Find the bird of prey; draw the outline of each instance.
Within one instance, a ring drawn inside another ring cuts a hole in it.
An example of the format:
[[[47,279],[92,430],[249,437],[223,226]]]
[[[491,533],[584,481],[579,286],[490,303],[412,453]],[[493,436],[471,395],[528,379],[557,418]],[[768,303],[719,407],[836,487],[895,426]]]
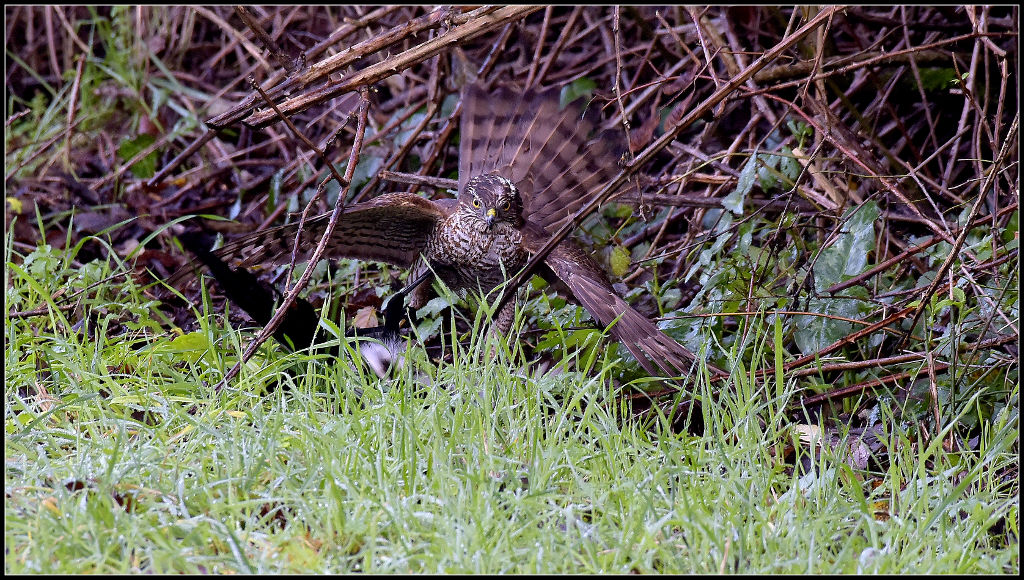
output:
[[[464,90],[460,122],[459,183],[456,199],[430,200],[412,193],[390,193],[344,208],[326,248],[325,257],[370,260],[413,269],[418,277],[430,271],[452,290],[462,293],[479,291],[486,295],[520,270],[532,254],[538,251],[557,229],[578,212],[604,184],[618,176],[618,160],[625,147],[612,131],[594,137],[595,124],[583,117],[580,104],[559,107],[558,91],[517,91],[503,87],[490,92],[473,83]],[[559,243],[547,256],[538,273],[550,281],[559,281],[582,306],[633,354],[645,370],[652,375],[677,376],[687,375],[696,357],[617,295],[601,267],[568,237]],[[285,264],[290,262],[300,224],[292,223],[241,237],[216,251],[216,256],[243,266]],[[329,213],[305,221],[296,253],[299,261],[307,260],[326,230]],[[510,299],[497,315],[491,330],[507,335],[513,320],[515,301]],[[422,284],[411,294],[411,307],[423,306],[434,290],[430,284]]]

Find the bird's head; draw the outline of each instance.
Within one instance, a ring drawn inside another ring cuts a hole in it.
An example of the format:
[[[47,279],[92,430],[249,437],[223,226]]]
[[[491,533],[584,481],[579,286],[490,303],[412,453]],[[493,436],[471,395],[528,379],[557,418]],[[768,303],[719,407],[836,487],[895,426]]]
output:
[[[502,223],[508,224],[518,229],[523,225],[523,202],[519,191],[510,180],[492,173],[471,178],[466,185],[465,190],[459,194],[459,203],[463,213],[489,230]]]

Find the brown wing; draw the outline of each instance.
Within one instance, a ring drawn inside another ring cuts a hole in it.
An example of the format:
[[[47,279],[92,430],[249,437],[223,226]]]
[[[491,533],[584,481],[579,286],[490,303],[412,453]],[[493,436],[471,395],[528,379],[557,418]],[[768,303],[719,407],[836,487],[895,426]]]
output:
[[[461,121],[460,162],[460,192],[470,177],[494,171],[512,180],[523,193],[526,219],[552,232],[590,200],[590,196],[619,173],[618,160],[625,147],[616,131],[608,131],[590,139],[595,128],[593,122],[584,116],[580,103],[571,103],[562,110],[559,106],[559,90],[516,92],[503,87],[489,93],[477,85],[469,85],[464,96]]]
[[[447,214],[449,204],[431,201],[411,193],[383,194],[368,202],[353,205],[345,209],[339,219],[324,255],[330,258],[349,258],[385,262],[404,267],[410,267],[419,256],[438,222]],[[299,223],[295,222],[249,235],[233,241],[214,253],[224,260],[237,259],[241,266],[286,264],[290,262]],[[330,214],[323,214],[307,220],[304,225],[297,255],[297,262],[307,261],[322,237],[329,222]]]
[[[595,319],[603,325],[611,325],[609,332],[629,350],[648,373],[656,376],[659,370],[669,376],[686,376],[694,367],[695,355],[676,341],[662,332],[654,323],[634,309],[614,292],[611,284],[602,270],[588,255],[570,240],[564,240],[553,249],[544,262],[556,276],[568,286],[573,295]],[[532,252],[540,248],[546,239],[544,234],[528,226],[524,231],[524,245]],[[714,372],[721,372],[709,363],[708,368]]]

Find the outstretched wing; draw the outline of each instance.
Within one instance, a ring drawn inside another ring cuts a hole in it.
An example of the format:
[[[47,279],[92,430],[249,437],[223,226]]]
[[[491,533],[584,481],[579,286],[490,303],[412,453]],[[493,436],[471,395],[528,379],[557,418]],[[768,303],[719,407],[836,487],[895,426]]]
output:
[[[488,92],[476,84],[467,86],[463,101],[459,167],[460,192],[471,177],[494,171],[512,180],[523,194],[525,207],[524,214],[530,222],[553,232],[590,200],[590,196],[618,174],[618,158],[627,149],[618,131],[608,131],[595,135],[595,125],[578,102],[559,108],[559,90],[515,92],[504,87]]]
[[[404,267],[410,267],[421,254],[437,223],[447,215],[448,205],[431,201],[411,193],[383,194],[368,202],[353,205],[345,209],[339,218],[324,255],[330,258],[348,258],[385,262]],[[286,264],[290,262],[299,226],[298,221],[252,234],[233,241],[215,252],[221,259],[238,261],[241,266]],[[303,226],[296,259],[299,263],[308,259],[325,232],[331,214],[322,214],[306,221]]]
[[[568,286],[573,295],[595,319],[603,325],[611,324],[610,331],[633,355],[648,373],[656,376],[659,370],[669,376],[686,376],[694,367],[695,355],[676,341],[662,332],[654,323],[634,309],[614,292],[611,284],[602,270],[588,255],[570,240],[564,240],[548,254],[545,263],[556,276]],[[545,235],[533,228],[527,227],[524,231],[524,244],[530,252],[537,251],[545,242]],[[709,363],[708,368],[714,372],[721,372]]]

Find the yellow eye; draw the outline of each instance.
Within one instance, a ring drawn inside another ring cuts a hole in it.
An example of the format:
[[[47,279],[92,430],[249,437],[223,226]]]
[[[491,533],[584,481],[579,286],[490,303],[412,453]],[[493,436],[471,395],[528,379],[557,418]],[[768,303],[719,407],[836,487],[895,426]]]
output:
[[[510,201],[506,201],[501,207],[502,211],[509,211],[511,208],[511,203]]]
[[[479,208],[481,207],[481,203],[479,199],[475,198],[474,198],[472,202],[473,207],[475,208]]]

